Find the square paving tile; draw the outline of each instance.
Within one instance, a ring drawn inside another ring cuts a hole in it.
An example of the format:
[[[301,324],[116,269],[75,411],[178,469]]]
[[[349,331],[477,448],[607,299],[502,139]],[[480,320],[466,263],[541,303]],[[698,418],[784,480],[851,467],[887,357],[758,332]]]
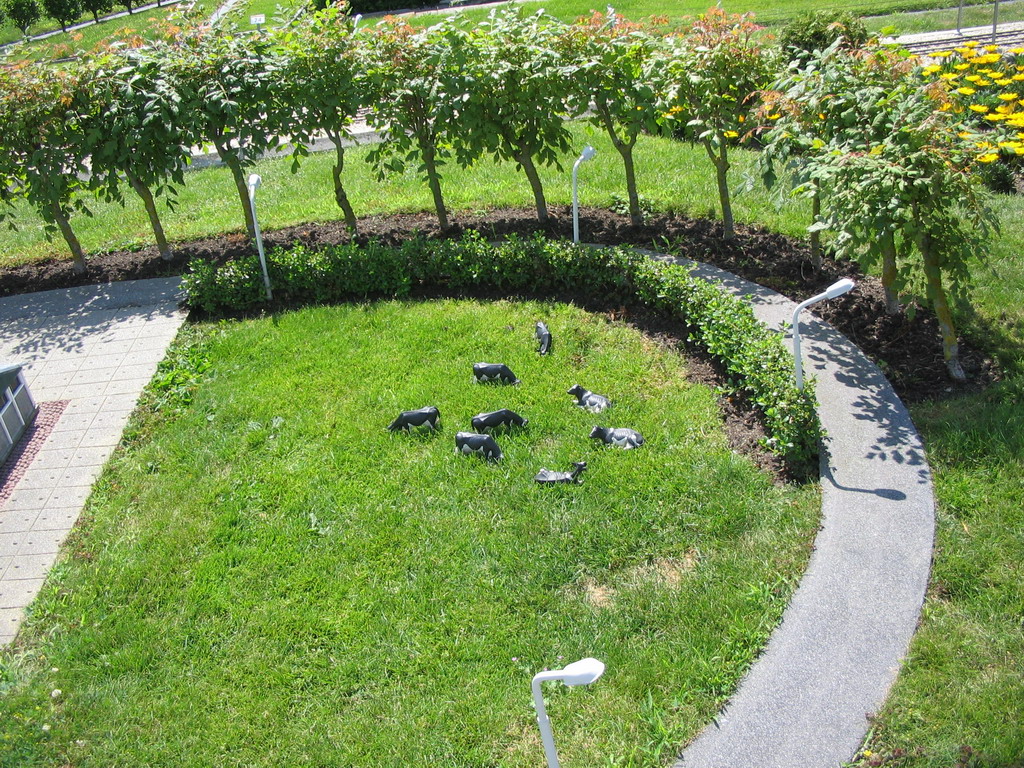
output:
[[[81,513],[81,507],[50,508],[40,512],[33,522],[31,531],[70,531],[78,519]]]
[[[79,447],[87,433],[85,428],[57,431],[50,434],[44,446],[43,450],[52,449],[63,449],[68,448],[73,449]]]
[[[9,644],[15,637],[18,629],[23,618],[23,608],[4,608],[0,610],[0,644]]]
[[[0,609],[22,608],[30,604],[38,593],[44,582],[45,578],[36,578],[34,579],[6,579],[0,580]]]
[[[15,555],[4,575],[4,579],[32,579],[45,577],[54,563],[56,557],[52,554],[28,555]]]
[[[0,512],[0,534],[15,533],[23,533],[32,530],[40,514],[40,510],[34,510],[12,511],[4,510]]]
[[[49,500],[52,493],[52,489],[21,489],[16,487],[7,500],[3,503],[2,507],[5,512],[15,510],[40,510],[45,506]]]

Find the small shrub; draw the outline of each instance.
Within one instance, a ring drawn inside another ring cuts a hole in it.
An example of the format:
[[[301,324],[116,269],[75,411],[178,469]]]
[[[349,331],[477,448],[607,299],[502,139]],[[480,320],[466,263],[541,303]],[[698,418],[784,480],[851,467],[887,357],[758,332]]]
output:
[[[870,37],[868,30],[860,18],[847,11],[835,10],[821,10],[816,12],[802,14],[789,23],[780,35],[780,43],[783,49],[797,54],[802,58],[811,54],[815,51],[824,51],[842,36],[844,48],[855,49],[864,45]]]

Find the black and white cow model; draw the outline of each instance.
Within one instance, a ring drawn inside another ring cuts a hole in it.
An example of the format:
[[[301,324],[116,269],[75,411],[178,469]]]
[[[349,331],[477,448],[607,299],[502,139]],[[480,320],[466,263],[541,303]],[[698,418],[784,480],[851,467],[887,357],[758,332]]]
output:
[[[536,325],[535,335],[539,343],[538,351],[540,355],[546,355],[550,352],[552,341],[551,333],[546,325],[543,321],[538,321]]]
[[[611,405],[611,401],[606,397],[592,392],[577,384],[568,390],[567,393],[576,397],[578,406],[592,413],[600,413]]]
[[[518,384],[520,381],[506,364],[476,363],[472,366],[475,379],[479,383],[495,382],[503,384]]]
[[[427,426],[431,430],[438,430],[439,411],[437,407],[433,406],[428,406],[417,410],[402,411],[399,415],[387,428],[390,431],[404,430],[408,432],[413,427]]]
[[[573,471],[567,472],[559,472],[542,468],[534,478],[535,482],[545,484],[579,484],[582,482],[581,475],[587,468],[586,462],[573,462]]]
[[[516,426],[523,427],[527,426],[528,420],[511,410],[507,409],[502,409],[492,412],[480,413],[473,417],[471,421],[472,428],[478,433],[482,433],[496,428]]]
[[[502,451],[492,436],[487,434],[480,434],[468,432],[457,432],[455,439],[456,443],[455,452],[463,454],[479,454],[488,461],[499,461],[502,457]]]
[[[604,442],[605,444],[618,446],[628,450],[638,447],[644,444],[644,437],[634,430],[626,428],[610,428],[595,426],[590,434],[591,438],[598,439]]]

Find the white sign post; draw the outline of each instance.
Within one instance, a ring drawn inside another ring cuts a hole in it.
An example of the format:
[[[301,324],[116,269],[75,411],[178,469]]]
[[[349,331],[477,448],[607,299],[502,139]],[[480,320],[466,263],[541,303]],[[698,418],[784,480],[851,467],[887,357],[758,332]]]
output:
[[[256,14],[250,16],[250,24],[254,26],[258,27],[262,25],[266,22],[265,14]]]

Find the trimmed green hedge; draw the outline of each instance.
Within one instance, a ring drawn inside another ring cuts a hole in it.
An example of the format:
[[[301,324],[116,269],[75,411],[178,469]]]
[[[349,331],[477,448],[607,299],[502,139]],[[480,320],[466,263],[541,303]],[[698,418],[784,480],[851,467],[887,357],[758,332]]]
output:
[[[582,247],[538,237],[491,244],[473,232],[459,241],[414,239],[396,247],[346,244],[316,250],[300,245],[268,252],[267,260],[276,306],[407,296],[413,285],[440,287],[455,292],[474,289],[543,293],[566,291],[603,300],[624,301],[638,300],[660,313],[680,320],[690,328],[689,340],[719,360],[727,372],[731,389],[745,394],[763,413],[768,434],[765,447],[784,458],[793,469],[811,470],[821,434],[812,389],[798,390],[793,379],[791,357],[780,334],[758,323],[748,303],[697,277],[683,266],[656,261],[631,249]],[[213,314],[255,310],[266,304],[258,258],[254,255],[218,266],[196,259],[183,281],[188,306]]]

